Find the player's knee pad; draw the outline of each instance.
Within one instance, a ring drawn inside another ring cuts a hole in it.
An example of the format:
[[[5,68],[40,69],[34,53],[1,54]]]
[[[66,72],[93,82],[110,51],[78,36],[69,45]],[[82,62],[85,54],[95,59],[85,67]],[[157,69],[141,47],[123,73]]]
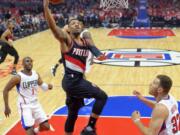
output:
[[[66,104],[70,110],[77,110],[78,112],[79,108],[81,108],[83,105],[84,107],[84,102],[83,98],[77,98],[71,97],[67,97],[66,100]]]
[[[107,100],[107,96],[108,97],[106,93],[103,91],[99,91],[99,93],[97,94],[95,102],[93,107],[92,112],[98,115],[100,115],[102,111]]]
[[[97,98],[95,98],[101,100],[106,101],[108,97],[106,93],[103,91],[101,89],[97,95]]]

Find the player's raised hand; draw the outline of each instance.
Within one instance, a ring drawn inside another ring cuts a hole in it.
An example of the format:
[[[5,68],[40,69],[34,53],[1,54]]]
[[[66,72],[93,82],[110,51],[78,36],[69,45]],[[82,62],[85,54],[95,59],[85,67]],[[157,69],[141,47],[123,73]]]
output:
[[[134,90],[133,93],[133,95],[138,96],[142,96],[140,92],[136,90]]]
[[[134,122],[137,123],[135,122],[140,121],[140,118],[141,116],[139,111],[135,111],[133,112],[131,117]]]
[[[100,55],[97,59],[97,60],[102,61],[107,59],[107,56],[104,54]]]
[[[11,109],[9,107],[5,107],[5,109],[4,113],[6,117],[10,117],[9,116],[11,113]]]
[[[133,91],[133,95],[137,96],[139,99],[142,99],[143,96],[142,95],[139,91],[135,90]]]

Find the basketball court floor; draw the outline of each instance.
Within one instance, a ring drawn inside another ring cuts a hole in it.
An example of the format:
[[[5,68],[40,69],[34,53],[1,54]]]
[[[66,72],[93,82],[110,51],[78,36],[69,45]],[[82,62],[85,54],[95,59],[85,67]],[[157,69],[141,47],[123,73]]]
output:
[[[143,95],[148,96],[149,83],[159,74],[165,74],[171,77],[173,81],[173,86],[171,92],[171,94],[180,100],[180,81],[179,77],[180,71],[180,29],[118,29],[107,29],[101,28],[95,29],[91,28],[90,31],[97,46],[108,56],[108,60],[101,62],[95,60],[95,64],[92,65],[90,72],[86,74],[87,79],[91,81],[106,91],[109,96],[108,102],[103,111],[102,115],[97,124],[97,129],[98,135],[142,135],[133,124],[130,117],[133,110],[140,110],[142,116],[142,120],[147,126],[150,117],[151,109],[146,106],[135,97],[132,94],[132,90],[139,90]],[[55,39],[50,31],[48,30],[18,40],[14,42],[14,46],[18,50],[20,57],[20,61],[18,65],[18,71],[22,70],[21,62],[22,58],[26,56],[32,57],[34,61],[34,68],[41,76],[44,81],[48,83],[52,83],[54,87],[52,91],[45,92],[39,91],[39,100],[47,114],[50,118],[50,122],[55,130],[56,131],[41,134],[63,135],[64,122],[67,112],[65,105],[64,107],[65,99],[65,94],[61,86],[62,75],[63,69],[62,64],[58,69],[55,78],[51,75],[50,70],[51,66],[55,64],[61,56],[60,53],[59,44]],[[9,118],[5,118],[3,113],[4,109],[3,98],[0,98],[0,134],[17,135],[24,135],[24,132],[19,122],[19,117],[16,104],[17,98],[17,93],[15,88],[10,92],[9,101],[12,113]],[[13,57],[8,56],[3,64],[0,65],[0,77],[1,95],[5,85],[12,76],[9,73],[12,67]],[[79,135],[79,133],[86,124],[88,120],[88,114],[90,113],[93,102],[93,100],[86,100],[86,106],[80,110],[79,114],[80,116],[77,122],[74,135]]]

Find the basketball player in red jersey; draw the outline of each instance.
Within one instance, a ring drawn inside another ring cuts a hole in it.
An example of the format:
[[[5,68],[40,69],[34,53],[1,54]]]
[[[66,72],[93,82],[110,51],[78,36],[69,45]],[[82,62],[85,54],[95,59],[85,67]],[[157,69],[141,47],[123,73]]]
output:
[[[0,65],[3,61],[4,63],[5,57],[6,59],[7,54],[9,54],[15,58],[14,61],[14,63],[13,68],[11,73],[14,75],[16,74],[16,66],[18,62],[19,58],[18,52],[16,50],[13,46],[13,42],[12,44],[13,38],[13,33],[14,23],[13,25],[12,21],[9,20],[7,23],[7,28],[2,34],[0,38],[0,42],[1,50],[0,50],[2,54],[1,53],[0,60]]]
[[[56,39],[60,42],[60,46],[62,55],[62,59],[65,71],[65,73],[62,82],[62,86],[64,90],[66,93],[67,98],[66,99],[66,104],[68,108],[68,116],[65,125],[65,135],[72,135],[73,133],[74,127],[78,114],[79,109],[84,105],[83,98],[95,98],[95,102],[93,106],[92,112],[87,126],[82,130],[81,135],[96,135],[96,131],[95,126],[97,120],[103,109],[107,99],[107,96],[105,92],[95,85],[88,81],[83,78],[83,75],[85,71],[86,64],[86,60],[90,50],[99,60],[103,60],[107,58],[96,48],[96,47],[91,39],[91,36],[89,32],[87,32],[83,34],[83,38],[80,38],[80,34],[82,31],[82,26],[80,21],[76,19],[73,19],[69,20],[68,26],[69,28],[70,34],[69,34],[61,29],[63,28],[59,28],[56,24],[49,8],[49,0],[44,0],[44,10],[46,19],[51,30]]]

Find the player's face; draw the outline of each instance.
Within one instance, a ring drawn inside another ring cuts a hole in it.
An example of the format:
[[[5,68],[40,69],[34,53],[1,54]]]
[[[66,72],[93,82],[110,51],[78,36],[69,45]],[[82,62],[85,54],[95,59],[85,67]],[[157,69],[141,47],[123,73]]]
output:
[[[149,88],[149,94],[155,96],[157,96],[158,92],[158,90],[160,87],[160,80],[157,78],[156,77],[150,85]]]
[[[80,21],[76,20],[72,20],[69,24],[69,29],[72,34],[80,34],[82,31],[82,23]]]
[[[23,62],[24,69],[28,70],[26,71],[31,71],[33,66],[33,60],[30,58],[28,57],[24,59]]]

